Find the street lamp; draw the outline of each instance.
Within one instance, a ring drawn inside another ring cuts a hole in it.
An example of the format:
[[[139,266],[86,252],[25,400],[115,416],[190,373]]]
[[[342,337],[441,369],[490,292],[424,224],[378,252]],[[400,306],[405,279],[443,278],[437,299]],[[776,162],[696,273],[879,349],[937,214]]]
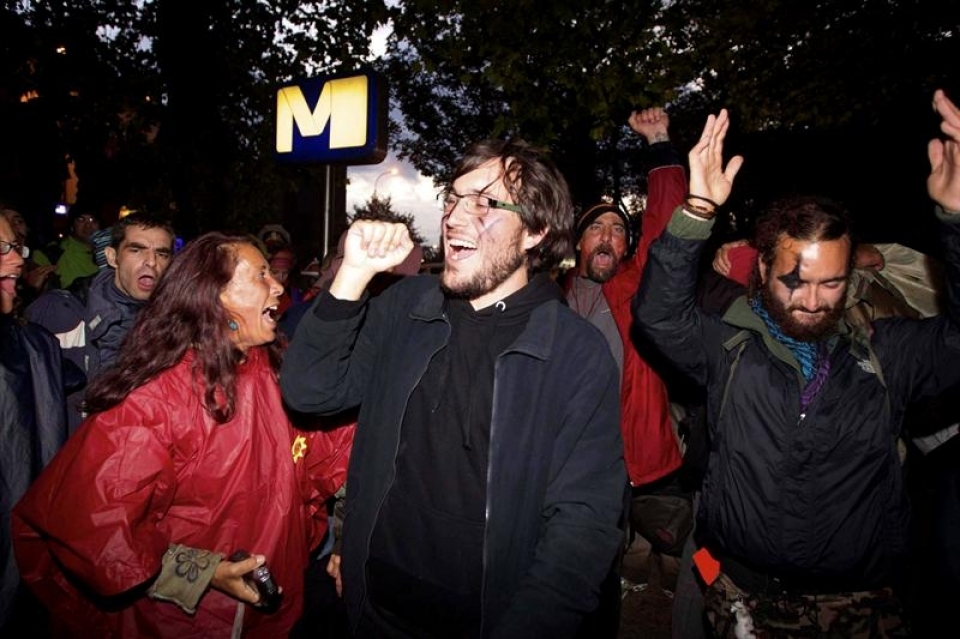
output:
[[[372,197],[378,199],[378,184],[381,178],[388,175],[397,175],[399,171],[396,167],[394,167],[380,173],[375,179]]]

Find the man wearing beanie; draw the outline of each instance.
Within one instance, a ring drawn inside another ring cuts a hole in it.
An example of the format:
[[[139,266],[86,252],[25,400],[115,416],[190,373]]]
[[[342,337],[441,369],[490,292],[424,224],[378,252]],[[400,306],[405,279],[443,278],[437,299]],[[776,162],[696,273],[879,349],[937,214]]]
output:
[[[682,202],[686,192],[685,172],[668,136],[669,117],[663,109],[655,107],[631,113],[628,125],[648,142],[649,163],[647,207],[643,215],[639,241],[633,241],[634,226],[625,211],[615,204],[599,203],[586,208],[579,216],[576,226],[578,261],[565,280],[566,297],[571,308],[596,326],[603,333],[621,371],[621,430],[632,495],[630,509],[631,539],[638,533],[649,541],[655,551],[679,555],[692,521],[690,499],[675,489],[663,495],[665,485],[675,487],[676,472],[681,464],[681,454],[670,416],[670,407],[665,384],[638,352],[630,336],[632,300],[638,287],[649,245],[663,230],[673,209]]]

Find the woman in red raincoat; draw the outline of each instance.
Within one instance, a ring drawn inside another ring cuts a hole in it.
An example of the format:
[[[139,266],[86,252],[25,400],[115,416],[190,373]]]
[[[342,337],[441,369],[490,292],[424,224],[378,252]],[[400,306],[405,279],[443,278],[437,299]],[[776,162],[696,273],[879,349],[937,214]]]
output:
[[[86,394],[89,417],[39,477],[15,509],[13,524],[16,554],[22,577],[50,612],[53,635],[75,637],[285,637],[302,612],[304,567],[327,528],[325,501],[344,482],[352,430],[306,432],[294,429],[283,409],[277,379],[281,348],[276,339],[276,307],[282,288],[271,275],[267,260],[246,238],[210,233],[189,244],[175,259],[128,336],[116,365],[96,379]],[[282,594],[278,606],[269,607],[249,576],[265,563]],[[239,549],[253,555],[244,561],[227,559]]]

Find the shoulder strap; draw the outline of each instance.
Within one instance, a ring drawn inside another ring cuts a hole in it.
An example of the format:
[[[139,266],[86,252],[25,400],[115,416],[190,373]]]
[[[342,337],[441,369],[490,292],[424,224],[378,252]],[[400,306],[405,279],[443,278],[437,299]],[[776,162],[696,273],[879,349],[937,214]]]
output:
[[[750,331],[746,330],[741,330],[723,343],[723,348],[729,352],[736,349],[733,361],[730,366],[726,381],[724,385],[720,408],[717,419],[719,420],[723,413],[727,403],[730,385],[742,353],[750,337]]]

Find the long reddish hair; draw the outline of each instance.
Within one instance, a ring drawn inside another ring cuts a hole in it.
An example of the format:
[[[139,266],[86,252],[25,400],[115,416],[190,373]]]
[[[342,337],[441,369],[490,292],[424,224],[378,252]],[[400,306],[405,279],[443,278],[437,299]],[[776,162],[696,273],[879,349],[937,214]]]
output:
[[[86,392],[85,408],[88,413],[100,412],[119,404],[128,394],[179,362],[189,350],[194,352],[193,374],[203,389],[203,403],[208,413],[219,423],[230,421],[235,409],[236,379],[238,368],[243,356],[230,339],[228,326],[230,318],[220,299],[220,293],[232,278],[237,264],[237,248],[243,244],[253,245],[251,238],[210,232],[189,243],[172,261],[150,299],[140,312],[135,324],[125,338],[117,362],[93,381]],[[279,340],[260,348],[266,349],[273,369],[278,372],[282,346]]]

